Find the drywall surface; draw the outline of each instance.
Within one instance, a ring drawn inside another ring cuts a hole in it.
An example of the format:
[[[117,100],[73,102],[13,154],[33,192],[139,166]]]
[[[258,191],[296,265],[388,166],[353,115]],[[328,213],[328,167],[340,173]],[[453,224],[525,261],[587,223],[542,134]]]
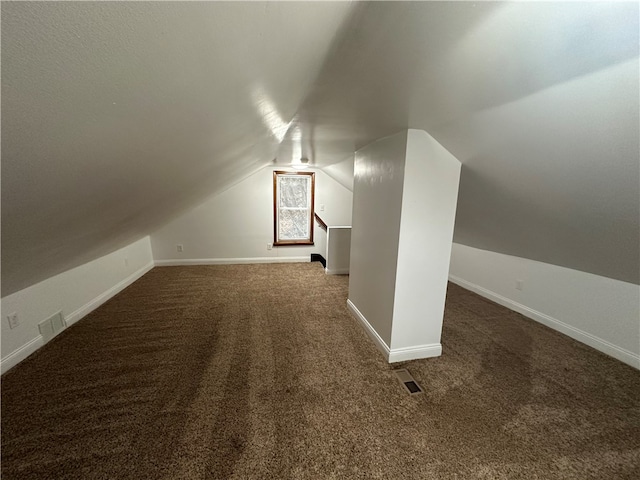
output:
[[[327,231],[321,227],[318,221],[314,217],[314,243],[318,254],[322,255],[326,261],[327,255]]]
[[[407,136],[407,130],[379,140],[356,152],[354,172],[353,213],[351,240],[350,266],[349,299],[387,346],[391,346],[391,337],[397,261]]]
[[[354,6],[347,2],[2,2],[2,295],[10,294],[123,247],[159,228],[175,216],[275,159],[279,147],[337,35]]]
[[[153,262],[149,237],[145,237],[119,250],[78,267],[60,274],[3,298],[1,308],[2,315],[1,340],[2,372],[15,365],[43,344],[38,328],[38,323],[61,311],[68,327],[74,323],[144,274],[153,267]],[[10,330],[7,316],[14,313],[18,314],[19,326]]]
[[[640,287],[634,284],[557,266],[458,244],[454,244],[451,258],[450,277],[453,282],[487,297],[635,367],[640,369]],[[522,282],[522,290],[516,289],[518,280]]]
[[[326,261],[327,259],[326,274],[349,274],[351,239],[351,226],[329,226],[327,234]]]
[[[639,105],[638,60],[635,59],[556,85],[519,100],[471,115],[461,124],[447,125],[434,134],[444,145],[451,144],[468,153],[464,158],[455,236],[456,243],[536,260],[638,284],[640,280],[640,218]],[[460,131],[466,132],[465,139],[460,138]]]
[[[154,260],[159,264],[223,263],[261,261],[309,261],[311,252],[324,254],[324,246],[273,246],[271,250],[266,247],[273,242],[273,171],[283,169],[270,166],[262,169],[223,192],[212,196],[203,203],[176,218],[152,234],[151,238]],[[315,182],[315,208],[324,205],[324,211],[319,212],[327,224],[350,224],[352,193],[322,171],[316,171]],[[178,253],[177,245],[182,245],[183,251]]]
[[[459,161],[427,133],[420,130],[408,130],[398,252],[392,334],[390,346],[392,350],[440,345],[443,318],[461,165]]]
[[[296,151],[349,188],[353,151],[407,127],[426,130],[464,164],[456,229],[457,242],[632,282],[639,283],[639,165],[638,2],[2,2],[2,289],[5,296],[113,251],[153,231],[266,164],[290,164]]]
[[[329,175],[351,191],[353,191],[354,169],[354,156],[351,155],[344,160],[340,162],[323,167],[323,171]]]
[[[347,36],[334,49],[303,106],[303,118],[318,120],[312,129],[314,139],[333,140],[317,147],[347,146],[350,138],[355,149],[407,127],[426,131],[463,163],[455,238],[458,243],[545,262],[638,284],[640,280],[640,185],[639,140],[640,136],[639,31],[639,2],[439,2],[364,2],[363,12],[356,16]]]

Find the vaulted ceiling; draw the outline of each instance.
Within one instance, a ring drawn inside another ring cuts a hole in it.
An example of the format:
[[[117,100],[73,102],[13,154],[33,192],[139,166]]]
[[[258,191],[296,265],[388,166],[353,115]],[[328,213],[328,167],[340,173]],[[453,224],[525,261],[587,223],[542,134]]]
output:
[[[639,284],[640,220],[638,3],[350,2],[2,2],[2,296],[129,244],[154,230],[191,205],[271,163],[288,164],[302,156],[348,186],[353,152],[374,140],[407,128],[425,129],[463,163],[455,239],[460,243],[559,265]]]

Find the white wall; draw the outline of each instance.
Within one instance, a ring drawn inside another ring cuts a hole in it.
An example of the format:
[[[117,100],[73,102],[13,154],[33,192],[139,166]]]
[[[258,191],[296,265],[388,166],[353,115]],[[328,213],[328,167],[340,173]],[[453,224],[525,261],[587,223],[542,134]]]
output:
[[[450,144],[465,152],[460,159],[464,164],[461,182],[455,237],[456,243],[544,262],[638,284],[640,273],[639,241],[640,229],[639,94],[638,75],[640,65],[637,58],[546,89],[521,99],[481,111],[431,133],[445,145]],[[618,9],[609,3],[603,3],[604,9]],[[617,24],[611,31],[619,33]],[[637,50],[638,28],[635,32]]]
[[[409,130],[380,140],[356,152],[349,294],[348,306],[363,325],[390,362],[437,356],[441,354],[441,332],[461,163],[424,131]]]
[[[151,235],[151,241],[154,258],[159,265],[277,261],[309,261],[311,253],[324,254],[324,247],[315,246],[284,246],[267,249],[267,244],[273,243],[273,171],[280,169],[269,165],[221,193],[210,197],[206,201],[175,219]],[[352,193],[323,172],[316,169],[315,188],[315,207],[327,224],[350,224]],[[183,253],[177,252],[177,244],[183,245]],[[320,206],[324,204],[324,211],[320,212]]]
[[[508,307],[635,367],[640,369],[640,287],[634,284],[554,265],[474,248],[454,243],[451,259],[450,279],[455,283]],[[518,280],[523,282],[521,291],[515,287]]]
[[[393,351],[420,346],[424,349],[432,348],[441,350],[440,343],[455,217],[461,166],[458,160],[423,130],[409,130],[407,144],[398,253],[392,337],[390,347]]]
[[[354,172],[354,156],[351,155],[340,162],[324,167],[323,169],[326,173],[348,189],[348,190],[353,191]]]
[[[401,210],[407,135],[404,131],[375,142],[356,152],[354,172],[353,215],[351,241],[349,294],[350,306],[354,307],[387,346],[391,344],[392,323]]]
[[[314,246],[318,249],[318,254],[322,255],[325,260],[327,259],[327,232],[324,228],[320,226],[319,222],[314,218],[315,225],[314,236]]]
[[[327,233],[326,260],[327,261],[326,270],[327,274],[349,274],[351,239],[351,226],[329,226]]]
[[[2,319],[1,328],[2,337],[1,342],[2,356],[1,367],[3,373],[38,349],[44,343],[38,329],[38,323],[61,311],[67,327],[71,325],[139,278],[153,267],[153,261],[149,237],[145,237],[122,249],[55,276],[3,298],[1,304]],[[7,316],[14,313],[18,314],[19,326],[10,330]]]

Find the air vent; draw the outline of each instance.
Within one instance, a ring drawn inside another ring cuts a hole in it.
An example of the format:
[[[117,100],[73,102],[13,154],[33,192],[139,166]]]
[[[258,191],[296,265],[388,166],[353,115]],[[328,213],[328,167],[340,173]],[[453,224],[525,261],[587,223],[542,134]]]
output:
[[[45,343],[49,341],[59,333],[65,328],[66,328],[66,324],[62,315],[62,312],[59,312],[54,315],[38,324],[39,331]]]
[[[421,388],[413,378],[409,371],[405,369],[400,369],[396,370],[393,370],[400,382],[409,394],[419,394],[424,392]]]

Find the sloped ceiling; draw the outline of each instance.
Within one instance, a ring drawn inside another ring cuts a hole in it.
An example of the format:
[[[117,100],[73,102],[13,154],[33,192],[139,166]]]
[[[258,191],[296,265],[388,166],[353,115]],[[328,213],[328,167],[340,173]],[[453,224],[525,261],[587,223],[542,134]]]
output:
[[[376,139],[407,128],[425,129],[464,163],[454,240],[476,247],[507,253],[636,283],[640,275],[640,205],[638,47],[638,3],[544,3],[398,2],[340,3],[46,2],[42,3],[2,3],[2,296],[116,249],[151,232],[191,205],[273,161],[286,165],[303,155],[348,186],[348,166],[355,150]]]
[[[338,30],[348,18],[351,6],[347,3],[129,2],[2,2],[2,296],[115,250],[149,233],[194,202],[271,162],[292,118],[320,70]]]

